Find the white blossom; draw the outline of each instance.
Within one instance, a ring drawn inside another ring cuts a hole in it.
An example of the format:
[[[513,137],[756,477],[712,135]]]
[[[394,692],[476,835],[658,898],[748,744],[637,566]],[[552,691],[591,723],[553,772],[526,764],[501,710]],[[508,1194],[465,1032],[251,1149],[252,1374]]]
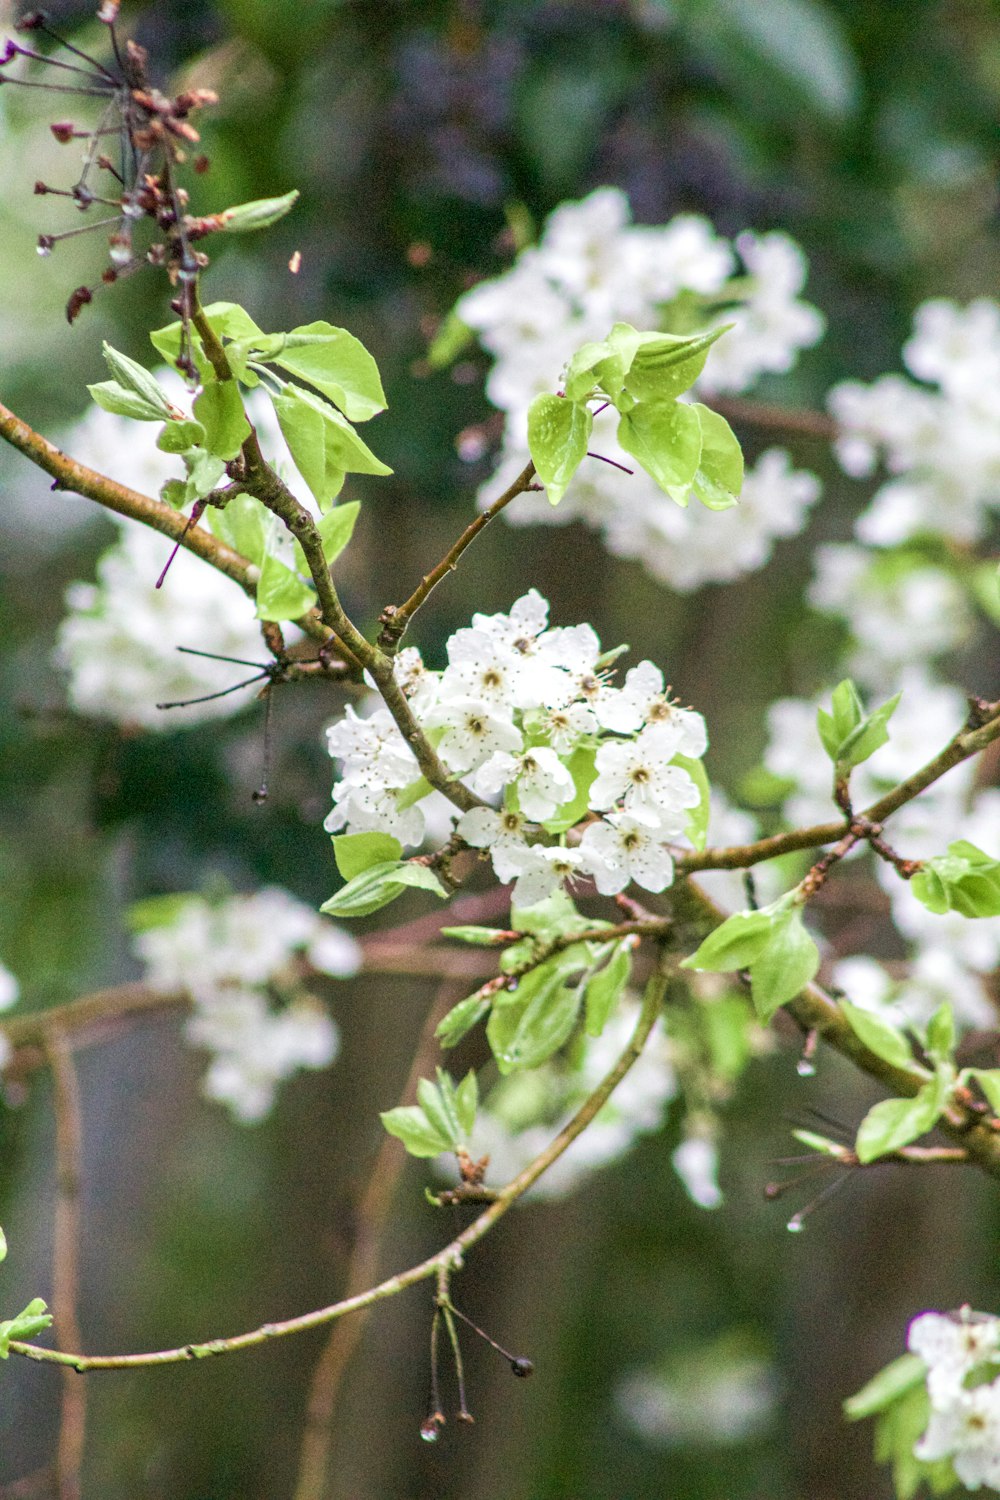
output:
[[[550,896],[565,883],[572,880],[582,872],[583,856],[579,849],[526,845],[522,846],[512,845],[507,856],[508,867],[515,871],[516,879],[511,899],[513,907],[522,908],[534,905]]]
[[[523,737],[510,718],[495,711],[481,699],[457,697],[438,705],[425,720],[427,727],[443,729],[437,752],[451,771],[462,774],[476,769],[497,752],[520,750]]]
[[[20,986],[15,976],[0,962],[0,1011],[9,1009],[15,1005],[20,995]]]
[[[300,1068],[322,1068],[334,1060],[339,1046],[338,1028],[318,1001],[302,988],[307,970],[345,978],[359,971],[362,953],[353,938],[279,888],[268,887],[250,896],[232,896],[214,903],[192,895],[166,907],[161,922],[138,933],[133,946],[145,969],[145,982],[155,990],[187,992],[194,1006],[186,1028],[187,1039],[213,1054],[202,1088],[208,1097],[227,1105],[237,1119],[247,1123],[262,1118],[272,1106],[278,1084]],[[287,996],[284,1006],[274,1003]]]
[[[515,756],[505,752],[496,753],[480,767],[474,778],[474,787],[483,796],[496,795],[509,786],[516,787],[518,802],[527,817],[539,823],[551,818],[558,807],[574,796],[575,788],[572,775],[551,747],[535,746],[522,751]]]
[[[596,766],[598,774],[590,793],[590,807],[596,810],[611,809],[622,799],[625,811],[638,821],[670,835],[683,832],[686,810],[698,805],[701,796],[687,772],[669,764],[684,733],[679,725],[658,723],[644,729],[635,740],[606,742],[597,751]]]
[[[483,807],[469,810],[460,817],[456,826],[457,833],[472,847],[489,850],[495,874],[501,882],[507,883],[515,879],[519,872],[518,852],[528,846],[524,836],[526,820],[522,814],[507,808],[498,811]]]
[[[647,890],[657,892],[666,889],[673,881],[673,861],[662,841],[662,832],[627,814],[611,814],[585,828],[580,845],[587,871],[592,874],[599,893],[612,896],[623,890],[632,881]]]
[[[718,1181],[719,1152],[715,1142],[701,1134],[690,1134],[672,1153],[671,1162],[692,1201],[700,1207],[708,1209],[719,1207],[724,1200]]]

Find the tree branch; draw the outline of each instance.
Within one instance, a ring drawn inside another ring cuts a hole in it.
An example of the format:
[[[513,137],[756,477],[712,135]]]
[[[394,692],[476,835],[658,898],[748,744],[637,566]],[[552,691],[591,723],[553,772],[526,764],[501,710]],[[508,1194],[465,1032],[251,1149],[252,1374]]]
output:
[[[148,1368],[236,1352],[330,1323],[347,1314],[360,1311],[437,1275],[441,1269],[458,1269],[467,1250],[473,1247],[566,1150],[595,1117],[638,1058],[661,1011],[667,983],[666,963],[662,961],[658,972],[648,980],[635,1032],[612,1069],[553,1141],[504,1188],[498,1192],[497,1197],[470,1225],[433,1256],[361,1293],[326,1307],[282,1322],[268,1323],[243,1334],[163,1350],[127,1355],[92,1356],[49,1349],[21,1341],[11,1341],[9,1351],[38,1362],[66,1366],[80,1373],[113,1369]]]
[[[77,1312],[79,1283],[80,1195],[82,1168],[82,1131],[78,1080],[72,1050],[65,1035],[50,1025],[47,1031],[45,1049],[52,1075],[56,1141],[55,1157],[56,1189],[53,1247],[53,1327],[61,1350],[79,1347],[82,1341]],[[77,1381],[71,1368],[64,1371],[56,1470],[59,1500],[79,1500],[85,1439],[87,1399],[85,1383]]]

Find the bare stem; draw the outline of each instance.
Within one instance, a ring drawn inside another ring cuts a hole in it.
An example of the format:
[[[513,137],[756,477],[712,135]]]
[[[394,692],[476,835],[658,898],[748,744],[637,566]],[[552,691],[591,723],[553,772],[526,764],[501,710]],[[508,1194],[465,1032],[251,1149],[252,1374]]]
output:
[[[53,1319],[55,1335],[61,1350],[79,1347],[82,1341],[77,1312],[79,1287],[80,1192],[82,1168],[82,1131],[78,1079],[71,1046],[65,1034],[50,1027],[46,1039],[46,1054],[52,1074],[56,1137],[55,1152],[56,1191],[53,1248]],[[64,1370],[56,1467],[59,1500],[79,1500],[85,1439],[87,1398],[85,1383],[77,1380],[71,1367]]]
[[[381,615],[382,627],[378,643],[387,656],[394,653],[413,616],[436,586],[451,572],[455,570],[464,551],[497,514],[519,495],[537,487],[533,483],[536,470],[530,461],[508,488],[469,524],[436,567],[426,574],[409,598],[400,607],[388,606]]]
[[[294,1500],[323,1500],[332,1439],[332,1427],[344,1374],[359,1342],[368,1316],[367,1309],[354,1318],[336,1322],[314,1369],[309,1392]],[[389,1212],[407,1156],[401,1142],[386,1133],[370,1170],[367,1183],[356,1212],[354,1241],[346,1278],[346,1296],[357,1295],[373,1282],[377,1274]],[[462,993],[452,982],[440,986],[422,1026],[399,1105],[415,1103],[417,1081],[428,1072],[439,1049],[435,1039],[436,1026]]]
[[[77,1372],[154,1367],[232,1353],[330,1323],[348,1314],[368,1308],[438,1274],[441,1269],[458,1269],[467,1250],[476,1245],[587,1127],[637,1060],[659,1015],[668,983],[664,964],[647,982],[636,1030],[614,1066],[556,1138],[503,1189],[496,1198],[470,1225],[433,1256],[365,1291],[328,1306],[286,1321],[268,1323],[239,1335],[157,1351],[122,1355],[92,1356],[49,1349],[21,1341],[11,1341],[10,1352],[37,1362],[68,1366]]]

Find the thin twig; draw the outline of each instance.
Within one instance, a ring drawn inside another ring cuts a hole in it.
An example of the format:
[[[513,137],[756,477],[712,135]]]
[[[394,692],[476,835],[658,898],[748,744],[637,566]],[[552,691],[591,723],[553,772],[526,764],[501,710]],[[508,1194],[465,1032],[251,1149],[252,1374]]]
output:
[[[368,1315],[367,1309],[356,1318],[336,1322],[314,1369],[310,1385],[294,1500],[323,1500],[332,1439],[332,1428],[338,1398],[346,1370],[361,1337]],[[356,1211],[354,1240],[347,1272],[345,1294],[351,1297],[371,1285],[377,1275],[387,1217],[407,1158],[402,1142],[386,1134],[383,1138]],[[426,1015],[399,1103],[402,1107],[415,1102],[417,1081],[429,1072],[439,1049],[435,1039],[436,1026],[462,993],[452,982],[441,985]]]
[[[436,567],[426,574],[409,598],[400,607],[388,606],[381,614],[382,628],[378,640],[379,647],[389,656],[394,653],[413,616],[434,589],[450,572],[454,571],[464,551],[497,514],[520,495],[534,488],[535,466],[530,461],[508,488],[469,524]]]
[[[52,1304],[54,1332],[60,1348],[64,1350],[80,1347],[82,1340],[77,1311],[79,1288],[80,1196],[82,1169],[82,1129],[78,1081],[71,1045],[64,1033],[49,1027],[45,1049],[52,1075],[55,1122],[55,1163],[56,1189],[53,1246],[53,1283]],[[85,1439],[87,1398],[86,1383],[78,1380],[71,1368],[64,1369],[56,1468],[59,1500],[79,1500]]]
[[[553,1141],[501,1191],[493,1203],[440,1251],[416,1265],[359,1294],[292,1319],[268,1323],[242,1334],[163,1350],[124,1355],[94,1356],[58,1351],[22,1341],[10,1341],[10,1352],[37,1362],[68,1366],[82,1374],[98,1370],[148,1368],[232,1353],[324,1325],[399,1294],[407,1288],[436,1276],[442,1267],[458,1269],[466,1251],[475,1246],[587,1128],[641,1054],[661,1010],[667,986],[666,971],[653,975],[646,985],[640,1015],[631,1038],[614,1066]]]

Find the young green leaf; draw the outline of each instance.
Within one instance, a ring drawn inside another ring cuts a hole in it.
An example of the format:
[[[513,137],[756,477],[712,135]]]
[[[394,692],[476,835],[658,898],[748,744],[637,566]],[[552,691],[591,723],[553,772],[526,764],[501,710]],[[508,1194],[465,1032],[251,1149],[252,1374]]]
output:
[[[583,745],[574,750],[565,764],[574,780],[574,795],[557,809],[556,813],[542,825],[549,833],[560,834],[575,826],[587,813],[590,791],[596,776],[596,759],[597,747]]]
[[[750,965],[751,995],[757,1014],[765,1022],[783,1005],[797,996],[814,977],[819,966],[819,953],[815,943],[804,926],[801,907],[793,906],[775,922],[766,947]]]
[[[391,903],[409,886],[428,890],[445,899],[448,894],[429,867],[415,863],[390,860],[370,866],[352,879],[319,909],[325,914],[348,918],[365,916]]]
[[[265,557],[270,516],[260,501],[251,495],[239,494],[230,498],[222,509],[212,507],[209,512],[209,523],[214,534],[233,548],[238,553],[260,567]]]
[[[742,487],[744,474],[744,459],[738,440],[726,420],[711,408],[695,402],[691,408],[697,413],[701,429],[702,443],[699,465],[692,482],[692,489],[696,497],[706,508],[718,511],[728,509],[737,504]]]
[[[995,1115],[1000,1114],[1000,1069],[980,1069],[970,1068],[963,1071],[960,1081],[967,1079],[972,1079],[978,1084]]]
[[[834,689],[830,714],[820,708],[817,715],[817,724],[821,740],[831,760],[838,766],[848,769],[865,761],[889,740],[887,725],[901,699],[898,693],[867,716],[853,681],[846,679]]]
[[[463,1138],[467,1140],[474,1127],[478,1106],[478,1086],[476,1072],[472,1068],[456,1087],[454,1093],[455,1108]]]
[[[316,596],[313,590],[293,571],[272,554],[267,554],[263,559],[256,591],[256,618],[280,622],[294,620],[306,613],[316,603]]]
[[[288,214],[300,196],[299,190],[293,190],[281,196],[256,200],[232,206],[213,216],[218,221],[217,228],[223,232],[230,233],[251,232],[267,228],[278,222]]]
[[[919,1356],[913,1353],[907,1353],[893,1361],[881,1370],[857,1392],[843,1402],[844,1414],[849,1421],[863,1420],[878,1414],[914,1387],[925,1383],[928,1368]]]
[[[914,894],[932,913],[941,914],[953,909],[968,918],[979,918],[1000,915],[1000,861],[993,858],[968,841],[960,840],[949,844],[947,854],[928,860],[909,883]]]
[[[558,505],[586,453],[594,419],[588,407],[568,399],[544,393],[533,400],[528,413],[528,446],[537,474],[545,486],[550,505]]]
[[[391,861],[401,862],[402,846],[397,838],[381,832],[367,832],[347,835],[335,835],[332,840],[337,867],[345,881],[349,881],[374,865]]]
[[[327,506],[341,489],[345,472],[387,475],[393,472],[375,456],[344,417],[322,398],[301,388],[288,385],[272,397],[279,423],[296,465],[321,506]]]
[[[675,401],[662,400],[641,402],[620,418],[617,440],[625,451],[635,457],[660,488],[669,494],[690,485],[699,466],[702,442],[701,426],[697,415],[690,406]]]
[[[631,949],[623,940],[615,946],[609,962],[585,981],[584,990],[585,1023],[587,1034],[593,1037],[600,1036],[617,1002],[625,990],[631,976],[632,962]]]
[[[572,402],[584,402],[595,392],[601,391],[613,401],[620,395],[624,381],[625,363],[622,353],[614,348],[606,341],[585,343],[574,355],[568,365],[563,387],[565,398]]]
[[[226,302],[216,302],[204,308],[205,317],[219,339],[245,339],[257,336],[263,337],[262,332],[247,312],[237,304]],[[178,320],[150,333],[150,340],[159,353],[171,363],[175,362],[180,352],[184,325]],[[196,331],[192,335],[195,346],[195,356],[204,381],[214,380],[214,371],[201,350],[201,341]]]
[[[170,419],[176,415],[176,411],[154,376],[143,366],[104,342],[102,346],[102,352],[114,382],[131,392],[146,404],[156,410],[159,420]]]
[[[452,1141],[438,1130],[419,1106],[402,1106],[379,1114],[381,1122],[388,1133],[401,1140],[407,1152],[416,1158],[432,1158],[452,1149]]]
[[[387,404],[375,360],[361,342],[346,330],[321,321],[296,328],[285,337],[280,352],[266,357],[290,373],[309,382],[336,404],[350,422],[363,422],[384,410]]]
[[[938,1065],[952,1063],[956,1041],[956,1030],[954,1014],[951,1005],[947,1002],[943,1002],[932,1015],[927,1024],[925,1036],[925,1049],[929,1057]]]
[[[477,991],[456,1004],[440,1022],[435,1033],[444,1048],[449,1049],[457,1045],[489,1012],[492,1003],[490,998]]]
[[[710,347],[731,325],[702,334],[683,336],[660,333],[640,333],[633,357],[625,372],[624,383],[626,390],[639,402],[672,400],[690,388],[703,370]]]
[[[682,961],[680,967],[713,972],[729,972],[746,968],[763,952],[769,940],[776,914],[770,907],[759,910],[734,913],[708,935],[696,951]]]
[[[516,991],[502,991],[495,996],[486,1034],[499,1069],[504,1074],[539,1066],[565,1043],[574,1027],[582,1001],[581,986],[567,983],[567,977],[586,963],[585,954],[568,949],[521,977]]]
[[[510,941],[511,933],[506,929],[495,929],[472,925],[451,926],[440,928],[441,935],[476,946],[491,947],[498,947]]]
[[[936,1075],[911,1098],[885,1100],[869,1109],[857,1132],[855,1147],[860,1163],[865,1164],[909,1144],[932,1129],[946,1104],[950,1090],[948,1081]]]
[[[45,1300],[36,1297],[15,1318],[0,1322],[0,1358],[8,1359],[11,1341],[25,1341],[33,1339],[52,1324],[52,1316],[47,1313]]]
[[[141,421],[162,422],[167,414],[160,404],[153,403],[144,396],[114,380],[87,385],[88,392],[97,405],[110,413]]]
[[[418,1102],[430,1124],[453,1148],[458,1144],[461,1132],[454,1104],[454,1095],[450,1078],[438,1068],[438,1081],[436,1085],[429,1080],[422,1078],[418,1081],[416,1090]]]
[[[710,811],[710,783],[702,760],[678,754],[670,762],[686,772],[699,792],[700,799],[697,805],[687,811],[686,817],[685,832],[693,847],[697,850],[705,849]]]
[[[231,460],[238,455],[245,439],[250,433],[250,424],[246,417],[236,380],[214,381],[203,388],[194,403],[194,414],[205,430],[204,445],[209,452],[224,460]]]
[[[840,1007],[855,1034],[873,1053],[894,1066],[904,1069],[913,1069],[915,1065],[911,1046],[905,1036],[889,1020],[844,1000],[840,1000]]]
[[[157,447],[160,451],[176,454],[181,454],[195,447],[204,447],[206,435],[204,427],[198,420],[183,419],[185,420],[168,421],[157,438]]]

